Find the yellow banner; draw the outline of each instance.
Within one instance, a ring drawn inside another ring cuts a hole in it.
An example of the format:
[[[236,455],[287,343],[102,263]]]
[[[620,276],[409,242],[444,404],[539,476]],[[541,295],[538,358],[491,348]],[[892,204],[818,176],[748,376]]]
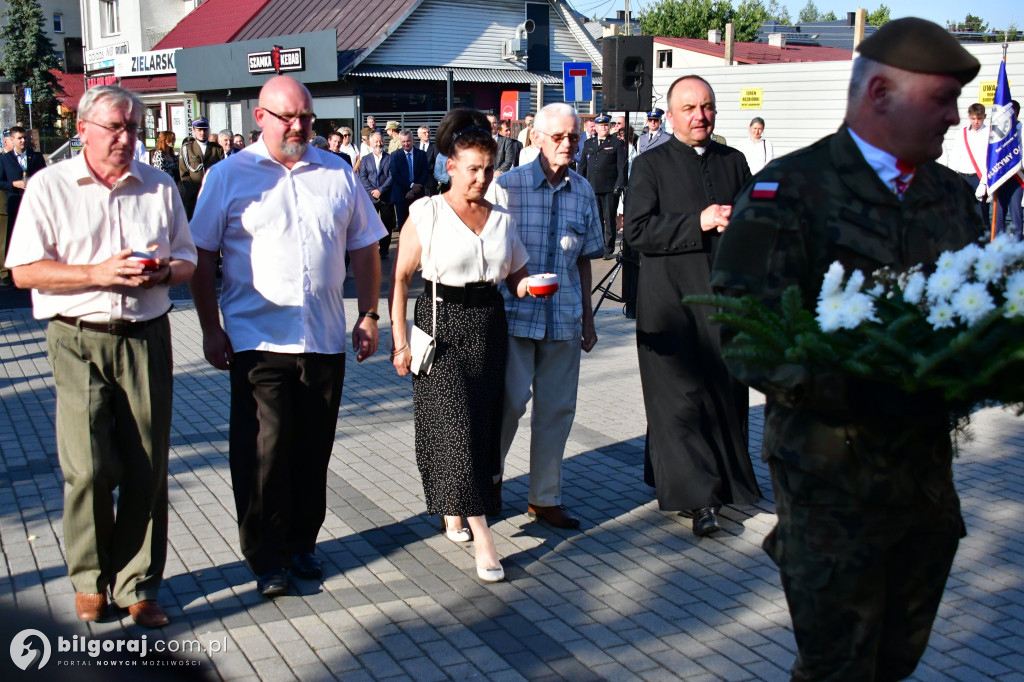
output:
[[[761,109],[763,105],[763,88],[740,88],[740,109]]]

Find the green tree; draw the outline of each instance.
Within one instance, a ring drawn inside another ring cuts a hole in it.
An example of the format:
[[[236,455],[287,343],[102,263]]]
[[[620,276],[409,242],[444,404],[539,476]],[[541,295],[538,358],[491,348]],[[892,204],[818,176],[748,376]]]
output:
[[[887,23],[891,20],[890,14],[891,12],[890,8],[883,4],[873,12],[867,13],[867,24],[872,26],[879,27]]]
[[[830,11],[820,16],[819,21],[837,21],[838,18],[834,11],[830,10]]]
[[[784,25],[791,25],[792,21],[787,8],[779,3],[778,0],[770,0],[767,6],[767,10],[769,14],[770,19]]]
[[[33,124],[42,130],[52,128],[56,118],[56,101],[54,95],[57,80],[48,70],[57,68],[58,64],[53,45],[45,33],[45,20],[43,11],[36,0],[8,0],[8,9],[0,14],[0,38],[4,43],[0,64],[5,77],[15,85],[16,114],[17,120],[27,125],[29,120],[28,107],[24,102],[24,91],[26,87],[32,90]]]
[[[662,0],[658,3],[648,5],[640,12],[639,22],[644,35],[696,38],[706,38],[709,29],[724,30],[725,24],[734,20],[735,12],[729,0]]]
[[[820,12],[812,0],[808,0],[807,4],[804,7],[799,13],[798,20],[801,23],[806,23],[818,21],[820,17]]]
[[[947,29],[953,31],[979,33],[986,33],[989,29],[988,24],[979,17],[968,13],[963,22],[947,22]]]
[[[743,0],[738,7],[733,21],[736,41],[743,42],[754,42],[762,25],[772,18],[761,0]]]

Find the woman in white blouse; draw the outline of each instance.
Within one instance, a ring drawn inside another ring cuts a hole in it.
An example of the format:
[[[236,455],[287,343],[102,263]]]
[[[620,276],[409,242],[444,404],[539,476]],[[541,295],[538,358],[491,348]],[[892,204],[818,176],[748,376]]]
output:
[[[756,116],[751,122],[749,128],[749,136],[740,147],[746,158],[749,167],[752,174],[756,174],[768,164],[774,157],[773,145],[768,139],[763,137],[765,126],[764,120]]]
[[[507,326],[502,298],[496,286],[503,279],[516,297],[527,296],[526,252],[510,215],[483,198],[494,174],[493,160],[497,149],[484,114],[466,108],[449,111],[439,125],[436,142],[440,154],[444,154],[452,187],[444,194],[423,198],[410,206],[410,217],[402,230],[389,301],[394,346],[393,363],[400,377],[410,373],[411,354],[408,346],[406,317],[409,286],[415,271],[422,268],[425,290],[416,303],[414,317],[416,326],[435,337],[436,349],[431,372],[413,376],[416,461],[422,478],[428,514],[442,514],[446,537],[458,543],[473,539],[477,576],[486,583],[504,580],[504,574],[485,515],[501,511],[500,488],[493,483],[500,467],[499,442],[507,342]],[[469,528],[462,527],[462,516],[467,519]],[[436,328],[433,310],[436,302]]]
[[[338,150],[348,155],[352,162],[353,172],[358,172],[361,159],[359,147],[354,143],[352,129],[346,126],[343,126],[336,131],[341,135],[341,143]]]

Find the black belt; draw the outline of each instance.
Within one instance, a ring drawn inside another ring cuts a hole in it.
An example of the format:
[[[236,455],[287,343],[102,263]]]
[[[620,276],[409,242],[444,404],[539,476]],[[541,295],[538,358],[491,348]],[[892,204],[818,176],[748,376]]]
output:
[[[439,299],[446,302],[459,303],[468,307],[482,307],[490,305],[501,298],[496,285],[484,282],[474,282],[462,287],[449,286],[440,283],[436,284],[437,295]],[[425,281],[425,292],[430,292],[433,284],[429,281]]]
[[[151,325],[164,319],[167,313],[153,319],[144,321],[123,321],[95,322],[87,321],[77,318],[57,315],[50,319],[80,328],[114,335],[125,336],[139,332]]]

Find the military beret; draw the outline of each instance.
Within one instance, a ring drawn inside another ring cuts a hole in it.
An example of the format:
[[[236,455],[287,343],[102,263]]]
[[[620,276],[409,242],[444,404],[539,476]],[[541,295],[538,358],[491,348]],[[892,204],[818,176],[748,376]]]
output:
[[[595,124],[610,124],[612,118],[607,114],[601,114],[594,119]]]
[[[208,129],[210,128],[209,124],[207,120],[203,118],[196,118],[192,123],[192,128],[204,129]]]
[[[369,127],[367,126],[362,128],[360,132],[362,138],[363,137],[367,137],[371,135],[374,131]]]
[[[647,113],[647,120],[654,119],[661,119],[665,113],[663,109],[659,108],[655,108]]]
[[[890,21],[860,43],[857,49],[862,56],[892,67],[913,72],[954,76],[963,86],[971,81],[980,69],[980,62],[964,48],[947,30],[932,22],[914,16]]]
[[[385,130],[401,130],[401,124],[397,121],[392,120],[386,123]]]

